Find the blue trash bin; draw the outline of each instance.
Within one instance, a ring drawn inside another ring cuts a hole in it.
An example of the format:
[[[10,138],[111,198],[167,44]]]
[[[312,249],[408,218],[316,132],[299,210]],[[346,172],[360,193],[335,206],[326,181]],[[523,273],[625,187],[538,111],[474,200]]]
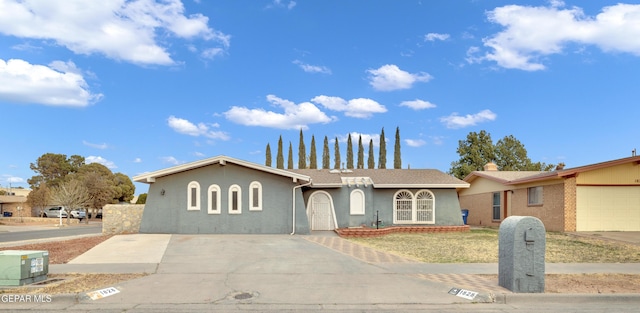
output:
[[[462,220],[463,218],[464,225],[467,225],[467,219],[469,214],[469,210],[467,209],[463,209],[461,210],[462,216]]]

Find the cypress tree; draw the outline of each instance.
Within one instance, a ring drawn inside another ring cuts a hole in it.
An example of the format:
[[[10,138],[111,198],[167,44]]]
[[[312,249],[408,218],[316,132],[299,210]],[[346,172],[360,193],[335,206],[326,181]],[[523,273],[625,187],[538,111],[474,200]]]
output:
[[[325,136],[324,139],[323,147],[322,164],[322,168],[325,169],[329,169],[330,167],[330,156],[328,140],[327,136]]]
[[[310,161],[309,168],[312,169],[317,169],[317,161],[316,148],[315,139],[314,135],[312,135],[310,151]]]
[[[385,138],[384,129],[383,127],[380,136],[379,155],[378,168],[381,169],[386,169],[386,143]]]
[[[399,131],[399,127],[397,127],[396,130],[395,138],[394,153],[394,169],[402,169],[401,152],[400,135]]]
[[[358,144],[358,151],[357,168],[359,169],[363,169],[364,167],[364,150],[362,142],[362,137],[360,134]]]
[[[276,167],[279,169],[284,169],[284,163],[283,148],[282,137],[281,134],[278,141]]]
[[[300,129],[299,143],[298,162],[298,169],[305,169],[307,168],[306,161],[306,148],[304,142],[302,129]]]
[[[347,146],[347,163],[346,168],[349,169],[353,169],[354,167],[354,160],[352,143],[351,134],[348,135]]]
[[[293,169],[294,167],[292,147],[292,143],[290,142],[288,153],[288,160],[287,169]]]
[[[272,158],[270,144],[268,143],[266,147],[266,155],[265,166],[267,166],[271,167],[272,162]]]
[[[334,151],[334,169],[340,169],[341,167],[341,163],[339,145],[338,139],[336,136],[335,140]]]
[[[373,147],[373,139],[370,139],[369,145],[368,158],[368,169],[375,169],[375,163]]]

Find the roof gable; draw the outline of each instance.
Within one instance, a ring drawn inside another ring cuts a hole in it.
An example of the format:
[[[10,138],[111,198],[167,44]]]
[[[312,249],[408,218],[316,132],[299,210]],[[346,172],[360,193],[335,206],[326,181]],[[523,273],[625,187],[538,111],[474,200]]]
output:
[[[464,178],[465,181],[470,183],[477,178],[481,177],[505,184],[512,185],[555,179],[559,179],[576,175],[583,172],[591,171],[615,166],[628,163],[640,164],[640,156],[631,156],[633,157],[624,158],[572,168],[552,171],[495,171],[474,171]]]
[[[270,167],[221,155],[206,159],[188,163],[152,172],[141,174],[133,177],[133,181],[144,183],[153,183],[158,178],[172,175],[178,173],[203,167],[215,164],[225,165],[226,163],[230,163],[256,170],[264,172],[292,178],[293,182],[300,181],[309,182],[311,177],[290,171]]]

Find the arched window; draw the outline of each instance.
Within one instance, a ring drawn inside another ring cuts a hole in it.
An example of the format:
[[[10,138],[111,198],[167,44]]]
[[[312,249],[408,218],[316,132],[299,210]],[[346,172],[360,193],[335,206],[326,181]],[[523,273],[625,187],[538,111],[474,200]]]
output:
[[[255,181],[250,184],[249,193],[250,191],[249,198],[250,205],[249,210],[252,211],[261,211],[262,209],[262,186],[260,182],[256,181]]]
[[[409,190],[400,190],[394,195],[393,212],[394,215],[393,224],[435,224],[435,196],[430,190],[421,190],[415,193],[415,197]]]
[[[220,187],[217,185],[210,185],[208,189],[208,206],[207,208],[208,214],[220,214],[221,212],[221,202]]]
[[[365,196],[363,191],[359,189],[355,189],[351,192],[350,199],[350,214],[353,215],[364,215],[365,213]]]
[[[394,212],[394,216],[393,223],[412,223],[413,219],[413,196],[411,192],[407,190],[399,190],[394,196],[394,206],[393,204]]]
[[[198,182],[194,181],[193,181],[188,184],[187,195],[187,210],[200,210],[200,186]]]
[[[241,214],[242,212],[242,204],[241,200],[242,198],[241,193],[241,189],[239,185],[233,185],[229,187],[228,202],[228,213],[231,214]]]
[[[435,205],[435,201],[433,193],[427,190],[420,190],[416,195],[416,223],[435,223],[435,216],[434,211]]]

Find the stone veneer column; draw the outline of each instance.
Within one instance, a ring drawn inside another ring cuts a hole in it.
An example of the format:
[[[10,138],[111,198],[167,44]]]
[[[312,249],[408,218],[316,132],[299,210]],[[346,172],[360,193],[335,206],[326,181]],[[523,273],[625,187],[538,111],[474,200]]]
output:
[[[568,232],[572,232],[576,231],[577,227],[577,180],[575,176],[564,179],[564,231]]]

